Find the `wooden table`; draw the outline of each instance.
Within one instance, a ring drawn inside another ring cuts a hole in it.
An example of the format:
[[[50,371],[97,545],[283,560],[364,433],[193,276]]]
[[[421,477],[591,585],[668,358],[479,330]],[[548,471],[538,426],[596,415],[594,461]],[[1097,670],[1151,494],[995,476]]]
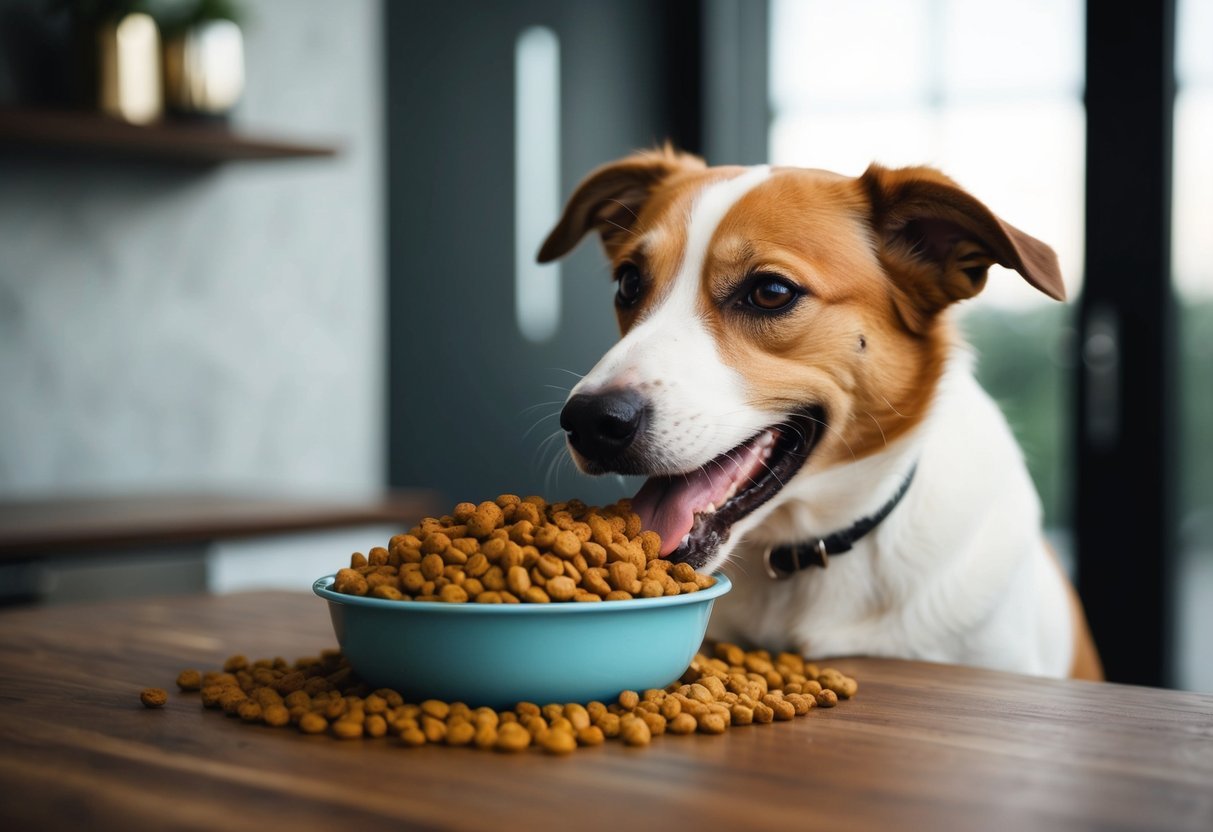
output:
[[[136,698],[142,686],[168,687],[183,666],[213,667],[229,654],[301,656],[335,644],[322,602],[297,594],[258,593],[20,610],[0,613],[0,822],[4,829],[449,829],[774,830],[921,829],[1213,829],[1213,696],[1112,685],[1053,681],[913,662],[861,659],[834,662],[861,682],[859,698],[788,723],[734,729],[723,736],[661,737],[648,750],[627,749],[616,743],[557,759],[536,753],[513,756],[441,747],[408,750],[387,740],[347,742],[240,723],[200,707],[196,695],[175,694],[162,712],[143,709]]]

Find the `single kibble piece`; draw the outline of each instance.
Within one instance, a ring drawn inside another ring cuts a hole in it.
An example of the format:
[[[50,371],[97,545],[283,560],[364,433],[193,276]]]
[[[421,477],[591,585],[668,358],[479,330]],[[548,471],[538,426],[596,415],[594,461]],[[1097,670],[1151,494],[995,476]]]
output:
[[[344,718],[333,723],[331,729],[334,735],[341,739],[357,739],[363,737],[363,724],[352,719]]]
[[[196,691],[200,690],[202,682],[202,677],[200,672],[194,668],[181,671],[175,682],[181,691]]]
[[[262,706],[256,702],[251,700],[247,700],[241,703],[237,709],[237,715],[242,721],[249,722],[260,722],[262,718],[263,712]]]
[[[644,720],[636,717],[631,717],[621,721],[621,734],[626,745],[633,746],[646,746],[650,744],[652,736],[650,729]]]
[[[724,733],[729,724],[726,718],[721,714],[710,711],[699,716],[697,720],[698,728],[700,732],[708,734],[720,734]]]
[[[404,728],[400,733],[400,739],[403,744],[408,747],[419,747],[425,745],[427,741],[425,734],[418,728],[414,726]]]
[[[164,689],[156,688],[148,688],[141,691],[140,696],[140,700],[145,707],[150,708],[161,708],[165,706],[168,700],[168,693]]]
[[[303,733],[310,734],[319,734],[325,731],[328,727],[328,721],[320,713],[311,712],[303,715],[298,722],[298,727]]]
[[[501,725],[497,730],[497,742],[495,747],[500,751],[513,752],[525,750],[531,743],[532,737],[530,732],[523,726],[515,722]]]
[[[476,726],[469,722],[463,721],[448,725],[445,741],[448,745],[457,746],[461,746],[466,745],[472,742],[476,733]]]
[[[547,753],[559,755],[570,753],[577,749],[577,741],[572,731],[561,729],[551,729],[539,742]]]
[[[639,695],[636,691],[626,690],[619,694],[618,701],[619,706],[626,711],[630,711],[634,709],[638,706],[640,700]]]
[[[289,724],[291,718],[288,708],[281,704],[271,704],[263,709],[262,720],[268,725],[274,727],[281,727]]]
[[[834,690],[827,688],[818,693],[815,698],[816,703],[818,707],[828,708],[836,706],[838,702],[838,697]]]
[[[682,735],[694,733],[698,727],[696,718],[688,713],[680,713],[668,721],[667,726],[667,731],[674,734]]]
[[[547,583],[547,592],[553,601],[569,601],[573,599],[576,594],[577,586],[573,579],[565,575],[561,575],[549,579]]]
[[[597,746],[605,743],[605,735],[601,728],[595,725],[591,725],[577,730],[576,739],[578,744],[584,746]]]

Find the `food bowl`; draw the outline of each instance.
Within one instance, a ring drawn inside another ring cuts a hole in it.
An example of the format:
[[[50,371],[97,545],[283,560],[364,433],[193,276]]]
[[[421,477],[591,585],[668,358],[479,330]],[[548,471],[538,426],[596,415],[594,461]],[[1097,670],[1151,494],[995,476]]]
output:
[[[732,589],[728,578],[718,573],[714,586],[691,593],[665,597],[591,603],[454,604],[441,602],[397,601],[342,594],[331,590],[335,575],[316,580],[312,590],[327,601],[338,642],[355,671],[373,687],[391,687],[413,702],[429,698],[505,709],[525,700],[539,704],[612,700],[622,691],[663,687],[681,676],[703,641],[714,600]]]

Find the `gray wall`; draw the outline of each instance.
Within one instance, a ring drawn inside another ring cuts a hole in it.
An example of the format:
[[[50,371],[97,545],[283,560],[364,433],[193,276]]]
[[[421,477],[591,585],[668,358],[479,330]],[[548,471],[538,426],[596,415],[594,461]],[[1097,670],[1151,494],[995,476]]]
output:
[[[61,492],[183,488],[364,489],[382,483],[384,232],[381,48],[382,9],[379,0],[249,0],[251,18],[245,28],[248,87],[235,124],[297,138],[334,139],[344,147],[338,159],[234,163],[207,170],[0,155],[0,497]]]

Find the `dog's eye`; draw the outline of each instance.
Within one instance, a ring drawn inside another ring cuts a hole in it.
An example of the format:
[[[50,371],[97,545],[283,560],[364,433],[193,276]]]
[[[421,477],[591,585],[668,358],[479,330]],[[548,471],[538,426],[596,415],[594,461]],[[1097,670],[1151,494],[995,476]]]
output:
[[[629,264],[625,264],[616,272],[617,288],[616,303],[622,307],[628,307],[634,304],[639,298],[643,290],[643,278],[636,266]]]
[[[759,277],[752,285],[744,299],[745,304],[753,308],[764,311],[776,311],[788,307],[798,296],[798,290],[786,280],[768,275]]]

